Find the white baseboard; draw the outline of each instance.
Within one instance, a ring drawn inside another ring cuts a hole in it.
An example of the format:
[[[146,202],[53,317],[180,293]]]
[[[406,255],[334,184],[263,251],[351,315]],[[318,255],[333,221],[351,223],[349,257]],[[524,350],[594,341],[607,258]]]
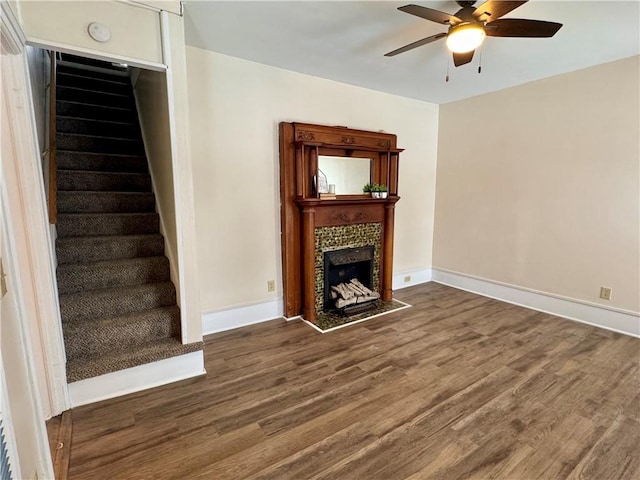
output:
[[[212,334],[279,318],[283,317],[283,300],[279,298],[277,299],[264,302],[208,312],[202,315],[203,335]]]
[[[432,280],[432,272],[430,268],[425,269],[413,270],[398,273],[393,275],[392,280],[392,289],[397,290],[428,282]],[[408,281],[404,281],[407,277],[411,277]]]
[[[202,350],[142,365],[71,383],[68,385],[71,407],[75,407],[108,399],[132,393],[197,376],[206,374],[204,367],[204,354]]]
[[[203,331],[203,335],[211,334],[234,329],[279,318],[283,318],[283,302],[282,297],[274,300],[213,311],[202,314]],[[431,281],[431,269],[419,269],[400,273],[393,276],[392,283],[393,290],[396,290]],[[290,318],[284,318],[288,321],[296,320],[302,317],[298,315]],[[404,280],[406,276],[411,276],[410,281],[406,282]]]
[[[575,299],[568,298],[515,285],[508,284],[455,272],[433,268],[432,273],[433,281],[439,283],[517,305],[609,330],[636,337],[640,337],[640,314],[590,303]]]

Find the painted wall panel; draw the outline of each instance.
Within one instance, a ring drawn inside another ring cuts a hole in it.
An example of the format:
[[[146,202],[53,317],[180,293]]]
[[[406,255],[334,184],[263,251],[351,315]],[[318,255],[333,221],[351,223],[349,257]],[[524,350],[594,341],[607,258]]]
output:
[[[24,31],[30,41],[41,41],[99,52],[110,56],[129,57],[155,63],[163,63],[159,13],[148,9],[113,1],[80,2],[48,1],[27,1],[20,4]],[[104,43],[93,40],[88,33],[88,25],[93,22],[99,22],[109,27],[111,34],[110,40]]]
[[[640,110],[640,56],[630,58],[441,106],[438,157],[436,215],[434,239],[434,268],[441,268],[589,302],[636,312],[640,311]],[[611,301],[599,299],[600,285],[613,288]]]

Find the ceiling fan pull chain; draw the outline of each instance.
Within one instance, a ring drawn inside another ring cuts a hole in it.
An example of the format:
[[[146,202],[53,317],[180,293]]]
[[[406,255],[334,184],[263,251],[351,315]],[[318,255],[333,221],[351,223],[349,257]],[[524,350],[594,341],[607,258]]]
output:
[[[447,82],[449,82],[449,75],[450,61],[450,57],[451,56],[447,55],[447,68],[445,80]]]
[[[479,53],[479,61],[478,70],[478,74],[480,74],[482,69],[482,61],[483,45],[481,45]]]

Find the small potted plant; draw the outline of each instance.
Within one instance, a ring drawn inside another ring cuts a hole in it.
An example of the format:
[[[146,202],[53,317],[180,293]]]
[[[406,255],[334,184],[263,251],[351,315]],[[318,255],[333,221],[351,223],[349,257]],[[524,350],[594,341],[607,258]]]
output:
[[[378,186],[379,198],[387,198],[388,194],[388,190],[386,185],[382,184]]]
[[[372,197],[373,195],[373,189],[375,185],[376,184],[368,183],[363,186],[363,192],[366,193],[370,193]]]

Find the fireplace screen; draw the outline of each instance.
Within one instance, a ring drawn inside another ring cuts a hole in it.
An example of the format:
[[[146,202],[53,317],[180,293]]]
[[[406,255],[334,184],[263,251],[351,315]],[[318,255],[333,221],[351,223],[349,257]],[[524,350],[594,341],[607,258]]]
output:
[[[372,307],[380,296],[378,292],[372,291],[373,275],[374,246],[350,248],[324,252],[324,311],[338,310],[347,314],[359,312]]]

